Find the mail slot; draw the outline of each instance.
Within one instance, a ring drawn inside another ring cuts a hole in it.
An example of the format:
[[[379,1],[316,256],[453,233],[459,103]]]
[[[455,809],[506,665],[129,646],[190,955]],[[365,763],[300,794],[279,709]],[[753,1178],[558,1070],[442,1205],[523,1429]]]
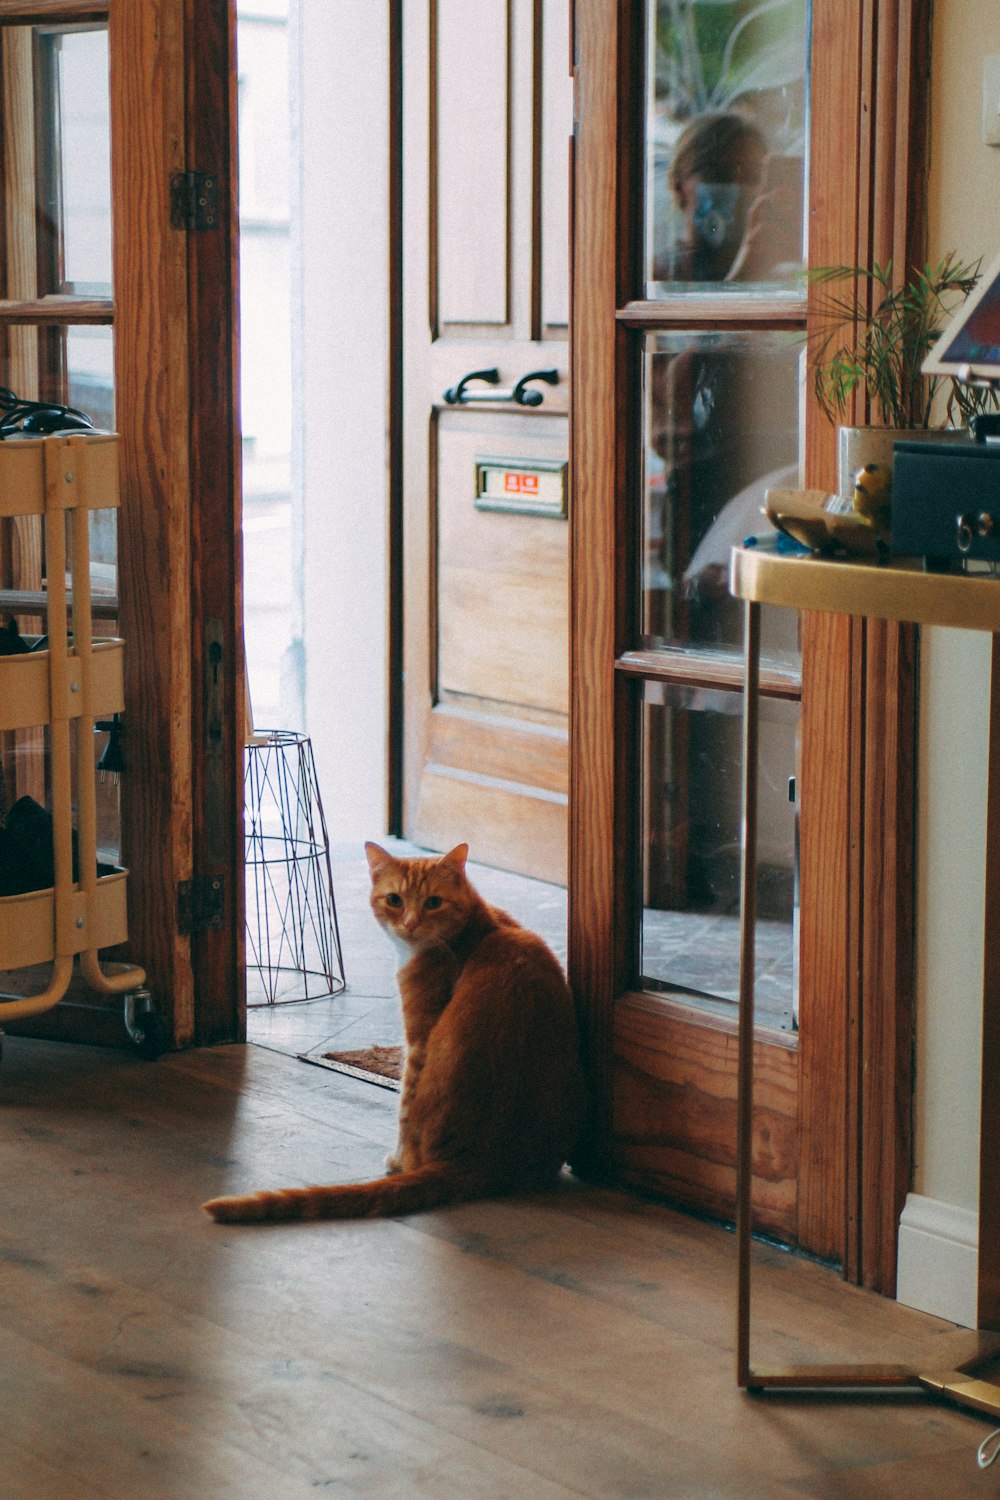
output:
[[[482,510],[552,516],[565,519],[567,511],[566,461],[540,458],[532,460],[477,456],[475,460],[476,470],[476,508]]]

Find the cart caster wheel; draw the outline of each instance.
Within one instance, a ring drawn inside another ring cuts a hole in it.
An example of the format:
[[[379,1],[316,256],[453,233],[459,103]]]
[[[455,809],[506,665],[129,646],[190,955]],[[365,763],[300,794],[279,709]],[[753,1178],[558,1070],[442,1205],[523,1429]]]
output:
[[[149,1061],[156,1060],[164,1050],[164,1030],[161,1018],[151,1014],[143,1018],[137,1029],[137,1034],[131,1037],[133,1047],[138,1056]]]
[[[156,1060],[164,1050],[164,1028],[162,1018],[156,1010],[152,995],[147,990],[136,990],[125,995],[123,1020],[129,1037],[134,1049],[139,1056],[147,1060]]]

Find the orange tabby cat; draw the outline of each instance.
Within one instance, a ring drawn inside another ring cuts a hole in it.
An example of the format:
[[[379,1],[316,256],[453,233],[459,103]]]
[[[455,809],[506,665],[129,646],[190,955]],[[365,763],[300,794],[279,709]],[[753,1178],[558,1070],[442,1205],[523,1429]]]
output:
[[[583,1121],[584,1093],[574,1006],[559,964],[544,942],[477,894],[465,876],[466,844],[439,858],[396,858],[371,842],[365,846],[372,878],[371,904],[377,920],[405,953],[399,978],[406,1042],[398,1143],[383,1178],[355,1185],[311,1187],[218,1198],[202,1206],[219,1221],[269,1221],[405,1214],[452,1202],[537,1189],[552,1182],[578,1139]]]

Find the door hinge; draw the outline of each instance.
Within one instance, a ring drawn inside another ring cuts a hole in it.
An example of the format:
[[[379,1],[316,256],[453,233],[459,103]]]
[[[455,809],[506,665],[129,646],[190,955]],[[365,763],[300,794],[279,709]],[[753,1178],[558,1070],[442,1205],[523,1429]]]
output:
[[[199,932],[222,929],[225,900],[225,882],[223,876],[208,876],[179,882],[177,888],[177,912],[178,930],[181,935],[193,935]]]
[[[171,178],[171,223],[174,228],[185,230],[206,230],[214,228],[218,221],[218,179],[216,174],[189,171],[174,173]]]

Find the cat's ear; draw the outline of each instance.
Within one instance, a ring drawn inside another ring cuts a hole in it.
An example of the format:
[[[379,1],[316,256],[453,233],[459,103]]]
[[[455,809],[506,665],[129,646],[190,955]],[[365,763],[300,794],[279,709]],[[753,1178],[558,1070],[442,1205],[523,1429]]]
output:
[[[364,847],[372,879],[376,879],[387,867],[396,863],[392,855],[373,842],[366,842]]]
[[[468,843],[461,843],[440,858],[439,863],[450,866],[460,873],[464,872],[465,866],[469,851]]]

